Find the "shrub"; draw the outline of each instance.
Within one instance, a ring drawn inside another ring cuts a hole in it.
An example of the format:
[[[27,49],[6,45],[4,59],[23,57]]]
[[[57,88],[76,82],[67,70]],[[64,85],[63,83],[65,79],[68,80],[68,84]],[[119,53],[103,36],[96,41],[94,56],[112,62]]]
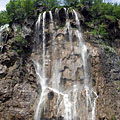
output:
[[[9,22],[8,16],[6,11],[1,11],[0,14],[0,26],[5,25],[3,24],[8,24]]]

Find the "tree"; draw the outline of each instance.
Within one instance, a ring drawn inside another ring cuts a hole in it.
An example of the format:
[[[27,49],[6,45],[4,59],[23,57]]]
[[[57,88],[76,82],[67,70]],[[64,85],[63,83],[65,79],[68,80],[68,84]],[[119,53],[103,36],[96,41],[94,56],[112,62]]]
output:
[[[34,0],[10,0],[10,2],[6,5],[6,9],[10,19],[10,21],[12,21],[24,19],[24,18],[32,13],[34,9]]]
[[[120,18],[120,5],[118,5],[116,4],[118,3],[114,4],[113,9],[113,15],[117,17],[119,20]]]
[[[34,12],[35,6],[36,4],[36,7],[39,3],[40,4],[50,9],[54,7],[58,7],[59,3],[59,1],[57,0],[10,0],[10,1],[7,5],[6,7],[8,15],[9,15],[10,21],[22,20],[26,17]]]
[[[24,10],[26,14],[27,15],[31,13],[32,13],[32,12],[34,9],[34,0],[22,0],[21,2],[21,6]]]
[[[0,26],[4,25],[5,24],[9,23],[9,21],[8,16],[6,11],[1,11],[0,14]]]
[[[80,0],[80,3],[84,4],[82,5],[87,5],[91,6],[93,4],[94,0]]]
[[[35,2],[38,4],[40,4],[50,9],[56,7],[58,7],[60,2],[59,0],[36,0]]]
[[[79,0],[64,0],[64,4],[67,6],[76,6],[79,2]]]

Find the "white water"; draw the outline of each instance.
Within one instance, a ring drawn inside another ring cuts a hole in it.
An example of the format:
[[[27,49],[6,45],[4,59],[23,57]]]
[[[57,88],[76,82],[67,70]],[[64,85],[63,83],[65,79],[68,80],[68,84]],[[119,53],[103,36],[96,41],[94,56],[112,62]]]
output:
[[[56,14],[59,18],[59,11],[57,7],[55,10],[55,16]]]
[[[51,38],[52,40],[52,47],[54,53],[54,47],[55,43],[54,39],[56,34],[55,29],[54,23],[53,16],[51,11],[49,11],[50,19],[50,31],[52,34]]]
[[[78,28],[78,29],[81,33],[80,23],[77,13],[73,8],[73,13],[75,16],[76,24]]]
[[[95,120],[95,114],[96,100],[98,96],[89,83],[90,83],[89,76],[88,63],[87,63],[89,55],[88,54],[88,49],[84,42],[83,37],[81,32],[80,23],[77,13],[74,9],[72,13],[75,18],[76,24],[76,25],[78,29],[74,31],[75,36],[77,37],[78,41],[79,54],[81,55],[83,67],[84,75],[84,83],[82,86],[79,82],[79,84],[76,82],[73,83],[71,87],[66,90],[61,86],[61,76],[62,78],[61,72],[62,60],[59,55],[59,58],[56,53],[58,49],[54,45],[52,42],[52,54],[54,59],[51,68],[52,73],[51,78],[47,78],[46,59],[46,51],[47,53],[46,44],[46,33],[45,35],[46,22],[45,17],[46,19],[46,12],[44,12],[42,16],[40,13],[37,23],[36,21],[36,30],[40,32],[41,17],[41,15],[43,19],[42,26],[42,44],[43,42],[42,49],[42,64],[39,59],[35,60],[33,60],[35,65],[36,74],[38,79],[38,83],[41,87],[41,92],[40,96],[38,100],[38,104],[36,109],[34,119],[37,120],[42,120],[41,115],[42,112],[46,105],[45,106],[47,99],[47,94],[51,91],[55,94],[57,95],[56,108],[57,109],[56,113],[57,117],[61,116],[64,117],[64,120],[77,120],[79,119],[75,117],[79,117],[82,120]],[[69,16],[68,9],[64,8],[66,16],[66,21],[65,34],[67,33],[66,31],[68,31],[69,36],[70,48],[72,52],[71,56],[74,56],[74,52],[73,37],[73,30],[71,26]],[[54,27],[55,29],[54,23],[53,16],[51,11],[49,11],[50,19],[50,31],[53,32],[52,41],[53,42],[55,38],[56,33],[55,35]],[[77,66],[74,63],[74,58],[72,58],[72,71],[70,71],[74,73],[74,80],[75,82],[75,70]],[[82,101],[81,94],[84,94],[84,90],[85,92],[85,99],[86,100]],[[55,10],[56,14],[58,14],[58,10]],[[80,108],[82,112],[78,113]],[[86,101],[86,102],[84,106],[84,101]]]
[[[38,21],[37,19],[36,26],[36,30],[39,31],[40,30],[41,18],[42,14],[39,14]]]
[[[42,61],[43,59],[42,63],[43,61],[42,67],[41,64],[37,61],[34,62],[36,67],[36,72],[38,79],[38,81],[41,86],[41,92],[42,90],[41,95],[39,99],[39,102],[37,106],[37,110],[36,108],[34,119],[36,120],[40,120],[40,117],[39,117],[41,114],[41,108],[40,110],[41,105],[44,100],[44,96],[46,95],[45,89],[46,91],[46,82],[45,67],[45,51],[46,53],[45,48],[45,41],[46,43],[45,38],[45,22],[46,12],[44,12],[43,15],[43,27],[42,25],[43,29],[43,53],[42,58],[43,56]],[[37,30],[40,28],[41,14],[40,15],[38,19],[37,24],[36,23]]]
[[[0,29],[0,47],[2,47],[2,31]]]
[[[90,119],[90,115],[88,115],[88,120],[96,120],[95,119],[95,114],[96,100],[98,96],[97,96],[96,92],[93,91],[91,87],[90,89],[89,81],[89,77],[87,65],[88,65],[87,61],[88,57],[87,51],[88,49],[83,40],[82,34],[81,32],[79,19],[76,11],[74,9],[73,12],[75,16],[76,24],[78,28],[79,29],[75,31],[77,32],[75,32],[77,37],[78,37],[79,47],[80,50],[79,50],[82,57],[83,64],[84,70],[84,86],[86,93],[86,98],[87,110],[90,108],[88,108],[90,104],[90,106],[92,110],[92,112],[91,119]],[[92,95],[95,94],[95,97]]]
[[[9,25],[7,24],[6,24],[0,27],[0,51],[2,51],[3,47],[3,45],[2,34],[5,29],[8,31],[8,29]]]
[[[77,98],[77,91],[75,87],[75,85],[73,85],[73,90],[72,90],[74,95],[73,96],[73,104],[70,100],[69,102],[69,95],[65,95],[64,99],[65,111],[64,110],[65,114],[65,120],[70,120],[74,119],[74,117],[76,114],[76,103],[75,102]],[[73,34],[72,28],[70,22],[69,15],[68,11],[70,10],[65,8],[64,9],[66,17],[66,22],[65,35],[68,31],[69,36],[69,40],[71,48],[71,55],[75,54],[73,52],[73,42],[72,41],[73,37],[72,32]],[[74,71],[72,71],[74,74],[74,80],[75,78],[75,70],[74,72],[75,67],[74,64],[72,66],[72,70]],[[72,59],[72,62],[74,63],[74,59]]]
[[[54,30],[54,25],[53,16],[51,11],[49,11],[50,19],[50,25],[51,23],[50,28],[52,30]]]
[[[60,82],[61,74],[59,71],[61,70],[61,63],[62,65],[61,60],[57,60],[56,59],[55,64],[53,68],[53,74],[51,79],[52,83],[52,88],[57,89],[59,92],[60,87],[59,89],[60,86]]]
[[[65,106],[64,110],[65,108],[64,112],[64,116],[65,120],[72,120],[72,111],[71,107],[72,109],[72,104],[70,100],[69,102],[69,95],[67,94],[65,94],[63,99],[64,101],[64,108]]]
[[[72,38],[72,28],[70,23],[68,10],[70,10],[65,8],[64,8],[66,16],[66,28],[65,33],[67,30],[69,34],[69,38],[71,46],[71,50],[73,53],[73,49]]]
[[[36,26],[36,42],[35,40],[36,43],[34,47],[35,51],[37,49],[37,53],[39,53],[39,46],[38,45],[40,41],[40,36],[39,38],[40,32],[40,27],[42,14],[39,14],[38,21],[37,19]],[[37,47],[38,48],[36,48],[36,47]]]
[[[45,27],[45,22],[46,12],[44,12],[43,15],[43,74],[42,72],[43,76],[42,74],[43,78],[46,79],[45,70],[45,61],[46,63],[45,58],[46,49],[45,48],[46,40]],[[44,86],[46,83],[46,81],[44,80]]]

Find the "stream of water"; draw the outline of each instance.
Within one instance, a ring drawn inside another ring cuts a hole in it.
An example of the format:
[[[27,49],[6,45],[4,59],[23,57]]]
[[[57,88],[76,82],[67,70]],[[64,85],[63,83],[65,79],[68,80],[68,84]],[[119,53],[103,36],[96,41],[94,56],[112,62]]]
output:
[[[70,21],[68,9],[64,8],[65,13],[66,17],[66,22],[64,32],[65,30],[64,34],[68,33],[68,37],[70,46],[70,56],[72,56],[71,73],[72,71],[73,76],[73,80],[72,84],[66,87],[61,83],[62,73],[61,74],[63,62],[61,56],[59,55],[58,57],[58,52],[61,50],[56,47],[55,40],[56,34],[55,27],[55,23],[52,12],[50,11],[49,10],[50,22],[50,31],[52,34],[52,38],[51,36],[52,42],[51,41],[52,49],[52,58],[48,58],[51,59],[47,61],[53,61],[53,65],[51,62],[51,69],[49,72],[49,77],[47,74],[48,69],[47,68],[48,65],[46,64],[47,58],[47,52],[50,52],[47,50],[46,43],[47,43],[46,38],[47,40],[46,33],[46,17],[47,13],[45,12],[42,14],[40,14],[36,23],[36,27],[37,35],[40,31],[42,35],[42,39],[38,36],[36,39],[37,43],[42,43],[42,49],[39,47],[37,47],[41,45],[36,43],[36,48],[38,49],[39,48],[40,50],[37,50],[37,56],[39,56],[35,59],[33,58],[34,63],[38,82],[38,84],[41,88],[39,93],[40,93],[38,100],[37,108],[36,109],[34,119],[37,120],[44,120],[42,116],[44,111],[44,115],[46,114],[48,97],[47,96],[50,91],[51,91],[56,95],[56,99],[54,101],[54,110],[56,114],[56,120],[61,116],[66,120],[95,120],[96,111],[95,113],[97,95],[95,91],[91,85],[90,77],[89,75],[88,60],[89,58],[88,49],[84,41],[83,36],[81,30],[78,14],[75,10],[72,10],[73,19],[75,20],[76,28],[78,29],[74,30],[71,26],[71,21]],[[75,71],[80,65],[80,63],[77,64],[73,61],[75,61],[75,53],[74,55],[75,50],[74,50],[76,46],[73,43],[73,34],[74,34],[77,40],[77,41],[79,56],[81,56],[82,72],[83,70],[84,79],[82,85],[80,82],[76,81],[76,75]],[[58,8],[57,10],[56,8],[55,13],[55,14],[59,14]],[[42,51],[42,60],[38,59],[40,58],[41,51]],[[42,24],[42,30],[41,28],[40,30],[41,26]]]
[[[3,43],[2,34],[5,29],[8,30],[8,26],[10,25],[6,24],[0,27],[0,51],[2,51],[3,47]]]

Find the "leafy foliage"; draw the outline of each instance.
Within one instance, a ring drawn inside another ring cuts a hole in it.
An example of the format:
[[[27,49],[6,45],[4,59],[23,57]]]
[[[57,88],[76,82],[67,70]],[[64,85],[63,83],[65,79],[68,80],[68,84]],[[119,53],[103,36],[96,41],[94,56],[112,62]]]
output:
[[[23,19],[28,15],[32,13],[34,8],[34,4],[33,0],[10,0],[10,1],[7,5],[6,7],[8,15],[10,21],[14,21]]]
[[[80,0],[80,1],[83,5],[87,5],[91,6],[93,4],[94,0]]]
[[[6,5],[6,9],[8,14],[8,17],[10,21],[15,21],[19,20],[19,21],[24,19],[26,17],[32,14],[36,8],[35,7],[35,6],[40,5],[42,5],[49,9],[53,8],[54,7],[58,7],[59,5],[59,1],[57,0],[10,0],[10,2]]]
[[[4,25],[5,24],[9,23],[8,16],[6,11],[1,11],[0,14],[0,26]]]
[[[120,11],[120,6],[116,4],[112,5],[111,3],[104,3],[97,0],[95,2],[91,7],[90,12],[91,10],[91,14],[93,17],[97,17],[98,18],[100,16],[104,16],[108,17],[108,20],[111,16],[115,16],[113,17],[120,19],[120,13],[119,15]]]
[[[14,38],[17,43],[22,47],[26,45],[26,41],[23,39],[21,27],[19,25],[16,32],[15,38]]]
[[[115,25],[117,29],[117,22],[119,18],[120,20],[120,14],[117,13],[120,13],[120,5],[117,4],[105,3],[103,1],[99,0],[94,0],[93,4],[89,7],[88,12],[89,10],[90,16],[89,21],[87,21],[88,23],[86,24],[91,23],[93,24],[93,27],[91,31],[89,31],[96,35],[97,34],[103,36],[105,39],[105,37],[109,38],[107,37],[111,36],[111,34],[110,25],[114,27]],[[115,32],[114,29],[113,31]]]
[[[44,6],[50,9],[54,7],[58,7],[59,6],[59,2],[61,1],[55,0],[40,0],[40,3]]]
[[[99,34],[103,36],[107,36],[108,34],[106,20],[109,21],[108,24],[111,23],[115,23],[117,20],[120,21],[120,5],[116,4],[106,3],[102,1],[104,0],[63,0],[63,1],[64,5],[73,8],[83,8],[85,5],[88,9],[88,11],[90,15],[89,21],[86,22],[89,24],[89,25],[87,26],[92,28],[90,32],[91,32],[94,34]],[[56,7],[61,7],[63,4],[60,4],[61,0],[9,0],[11,1],[7,4],[6,9],[8,11],[4,11],[0,12],[0,26],[5,24],[8,23],[18,21],[16,22],[22,21],[28,16],[29,16],[35,12],[33,11],[37,8],[36,7],[42,6],[41,5],[45,7],[49,10]],[[19,42],[21,38],[20,36],[22,36],[18,34],[17,38],[16,38]],[[94,27],[88,26],[92,23]]]
[[[13,39],[15,42],[16,43],[11,46],[11,51],[15,51],[19,54],[23,53],[24,52],[24,48],[27,44],[27,41],[23,38],[21,26],[18,26],[17,29],[16,33],[14,34],[14,38]]]
[[[79,0],[64,0],[64,4],[67,6],[76,6],[79,2]]]
[[[12,21],[21,20],[30,15],[31,15],[36,8],[34,7],[41,5],[42,5],[49,9],[54,8],[60,6],[60,0],[9,0],[11,1],[7,4],[6,9],[7,9],[7,13],[6,15],[9,21]],[[78,7],[82,5],[87,6],[85,5],[89,6],[92,17],[97,18],[99,18],[99,16],[103,16],[100,19],[104,17],[105,19],[105,17],[111,20],[120,19],[120,6],[116,4],[112,5],[111,3],[104,3],[103,0],[63,0],[64,5],[69,6]],[[7,21],[2,19],[0,22],[5,21],[5,22]],[[1,13],[0,16],[1,18]],[[112,17],[113,16],[115,17]]]
[[[92,33],[95,35],[100,35],[106,37],[108,36],[108,33],[106,29],[106,25],[103,23],[99,25],[96,29],[92,30]]]

